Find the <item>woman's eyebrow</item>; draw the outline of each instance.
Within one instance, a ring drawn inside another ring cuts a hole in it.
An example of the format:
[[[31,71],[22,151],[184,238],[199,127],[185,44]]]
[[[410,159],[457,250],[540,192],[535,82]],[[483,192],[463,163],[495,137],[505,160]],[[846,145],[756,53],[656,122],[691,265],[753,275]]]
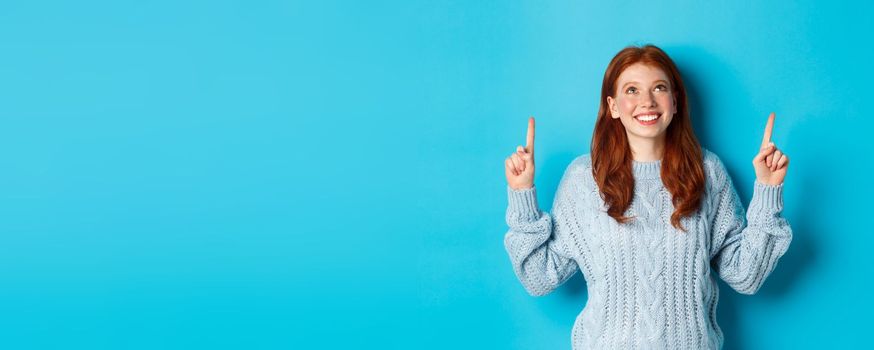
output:
[[[629,81],[622,85],[624,87],[629,84],[635,83],[633,84],[640,84],[636,81]],[[660,79],[655,81],[652,83],[656,83],[661,82],[667,84],[667,81]]]

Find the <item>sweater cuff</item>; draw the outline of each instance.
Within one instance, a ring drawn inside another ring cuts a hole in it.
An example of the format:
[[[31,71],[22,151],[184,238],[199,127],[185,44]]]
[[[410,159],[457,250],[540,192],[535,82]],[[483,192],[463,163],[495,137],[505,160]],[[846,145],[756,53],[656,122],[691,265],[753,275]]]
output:
[[[516,190],[507,185],[508,197],[508,210],[524,221],[531,222],[535,221],[541,217],[536,195],[536,188],[533,186],[527,189]]]
[[[754,192],[751,201],[751,207],[754,207],[759,210],[769,213],[780,213],[783,209],[783,184],[775,185],[770,185],[762,183],[756,180],[754,184]]]

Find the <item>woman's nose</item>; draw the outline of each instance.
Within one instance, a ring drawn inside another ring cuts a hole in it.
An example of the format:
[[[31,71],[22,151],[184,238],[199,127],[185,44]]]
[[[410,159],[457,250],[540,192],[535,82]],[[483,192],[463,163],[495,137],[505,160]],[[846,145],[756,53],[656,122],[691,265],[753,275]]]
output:
[[[641,103],[642,107],[649,107],[654,106],[655,102],[655,99],[651,92],[646,92],[648,93],[643,93],[641,97]]]

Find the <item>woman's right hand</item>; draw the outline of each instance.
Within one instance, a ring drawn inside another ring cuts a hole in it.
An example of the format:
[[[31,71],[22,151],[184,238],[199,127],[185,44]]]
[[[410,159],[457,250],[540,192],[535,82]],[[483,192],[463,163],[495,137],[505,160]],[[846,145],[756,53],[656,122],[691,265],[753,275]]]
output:
[[[517,146],[516,151],[505,160],[505,171],[508,184],[513,190],[521,190],[533,187],[534,181],[534,135],[535,131],[534,122],[534,118],[530,117],[528,123],[527,138],[525,147]]]

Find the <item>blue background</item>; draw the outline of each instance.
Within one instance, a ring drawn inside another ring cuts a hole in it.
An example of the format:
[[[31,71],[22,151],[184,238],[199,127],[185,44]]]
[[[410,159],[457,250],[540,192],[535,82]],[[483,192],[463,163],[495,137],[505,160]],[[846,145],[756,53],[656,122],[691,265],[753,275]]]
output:
[[[719,322],[726,335],[726,349],[850,347],[869,337],[872,280],[870,207],[872,163],[871,125],[864,116],[872,103],[871,4],[808,1],[673,3],[627,1],[612,5],[570,1],[466,2],[397,1],[337,2],[152,1],[22,2],[0,4],[0,319],[0,349],[297,348],[310,349],[358,347],[410,349],[569,349],[572,322],[588,298],[581,273],[547,297],[529,297],[515,277],[504,248],[506,198],[503,159],[524,141],[527,116],[537,117],[537,183],[542,209],[549,210],[561,172],[575,156],[588,153],[603,73],[611,57],[626,45],[653,43],[665,49],[678,64],[690,90],[694,124],[702,144],[723,158],[746,205],[755,179],[752,165],[769,111],[777,112],[773,141],[793,159],[785,182],[785,215],[796,233],[791,247],[758,294],[744,297],[720,282]]]

